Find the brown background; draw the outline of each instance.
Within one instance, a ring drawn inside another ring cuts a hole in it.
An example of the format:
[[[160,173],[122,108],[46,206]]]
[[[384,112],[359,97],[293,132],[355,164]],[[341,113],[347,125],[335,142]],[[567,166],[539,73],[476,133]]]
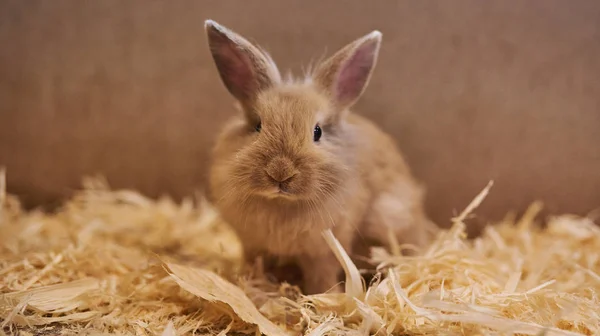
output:
[[[600,205],[600,1],[568,1],[550,0],[522,1],[292,1],[270,0],[254,1],[0,1],[0,164],[7,166],[9,190],[24,197],[29,205],[52,202],[79,187],[81,175],[104,173],[114,187],[134,187],[153,196],[166,193],[182,197],[200,188],[205,177],[207,153],[216,131],[233,111],[231,100],[218,78],[207,49],[202,22],[209,17],[263,43],[282,67],[300,71],[302,65],[376,28],[385,36],[380,60],[370,86],[355,110],[373,119],[397,138],[416,174],[429,186],[428,208],[436,220],[445,223],[455,210],[461,210],[490,179],[497,181],[492,193],[478,214],[485,219],[497,218],[510,209],[522,209],[537,198],[543,200],[551,212],[587,213]]]

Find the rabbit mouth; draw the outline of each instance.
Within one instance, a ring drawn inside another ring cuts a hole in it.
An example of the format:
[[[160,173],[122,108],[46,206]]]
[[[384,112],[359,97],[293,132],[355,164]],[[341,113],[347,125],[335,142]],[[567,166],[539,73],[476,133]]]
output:
[[[292,200],[297,198],[297,195],[295,193],[291,192],[287,186],[280,184],[281,185],[276,185],[260,193],[263,196],[270,199],[275,199],[275,198]]]
[[[287,188],[280,186],[275,188],[277,189],[272,193],[277,197],[284,197],[289,198],[294,197],[294,194],[290,192]]]

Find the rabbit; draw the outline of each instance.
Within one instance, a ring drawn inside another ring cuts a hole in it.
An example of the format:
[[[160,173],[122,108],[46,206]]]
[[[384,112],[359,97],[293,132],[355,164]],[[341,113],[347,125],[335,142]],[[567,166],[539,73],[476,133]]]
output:
[[[349,111],[365,90],[377,61],[382,35],[379,31],[374,31],[354,41],[317,65],[302,79],[283,79],[271,56],[259,46],[213,20],[206,20],[205,27],[210,51],[221,80],[238,104],[240,112],[223,127],[214,144],[209,172],[209,198],[225,221],[233,227],[243,242],[244,254],[249,262],[262,255],[295,259],[302,273],[304,295],[342,291],[338,278],[342,273],[342,267],[322,237],[323,230],[330,229],[347,252],[351,254],[356,241],[368,239],[389,247],[389,236],[392,231],[398,242],[420,246],[428,244],[437,227],[423,211],[424,187],[416,181],[393,139],[369,120]]]

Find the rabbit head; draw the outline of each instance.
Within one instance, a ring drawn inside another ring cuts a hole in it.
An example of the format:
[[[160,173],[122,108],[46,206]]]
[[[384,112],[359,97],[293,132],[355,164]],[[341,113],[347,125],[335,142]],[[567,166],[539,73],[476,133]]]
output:
[[[342,191],[358,173],[354,168],[357,158],[353,148],[355,130],[346,120],[348,110],[359,98],[367,85],[376,62],[382,35],[375,31],[351,43],[318,65],[301,81],[283,80],[275,63],[263,49],[227,28],[208,19],[205,24],[210,50],[222,81],[227,89],[239,103],[242,113],[224,129],[215,147],[216,165],[213,169],[213,174],[218,174],[222,188],[232,190],[228,195],[240,199],[254,197],[292,201],[304,201],[319,202]]]

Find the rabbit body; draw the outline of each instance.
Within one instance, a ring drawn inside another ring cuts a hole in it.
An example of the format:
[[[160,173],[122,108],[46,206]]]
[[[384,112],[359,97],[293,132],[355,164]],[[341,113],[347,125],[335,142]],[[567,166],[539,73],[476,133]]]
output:
[[[305,294],[313,294],[331,290],[339,291],[338,278],[342,267],[321,236],[324,229],[331,229],[346,251],[351,253],[357,240],[374,240],[387,245],[391,231],[399,242],[422,246],[427,244],[435,227],[423,210],[424,190],[415,179],[392,138],[364,117],[350,113],[349,109],[362,93],[368,82],[377,57],[381,34],[374,32],[352,43],[321,64],[302,81],[282,80],[274,63],[264,51],[230,30],[208,20],[206,25],[211,51],[223,82],[240,104],[242,112],[229,121],[218,137],[214,148],[210,173],[210,197],[224,219],[236,230],[242,241],[246,257],[250,260],[262,254],[295,259],[303,272]]]

